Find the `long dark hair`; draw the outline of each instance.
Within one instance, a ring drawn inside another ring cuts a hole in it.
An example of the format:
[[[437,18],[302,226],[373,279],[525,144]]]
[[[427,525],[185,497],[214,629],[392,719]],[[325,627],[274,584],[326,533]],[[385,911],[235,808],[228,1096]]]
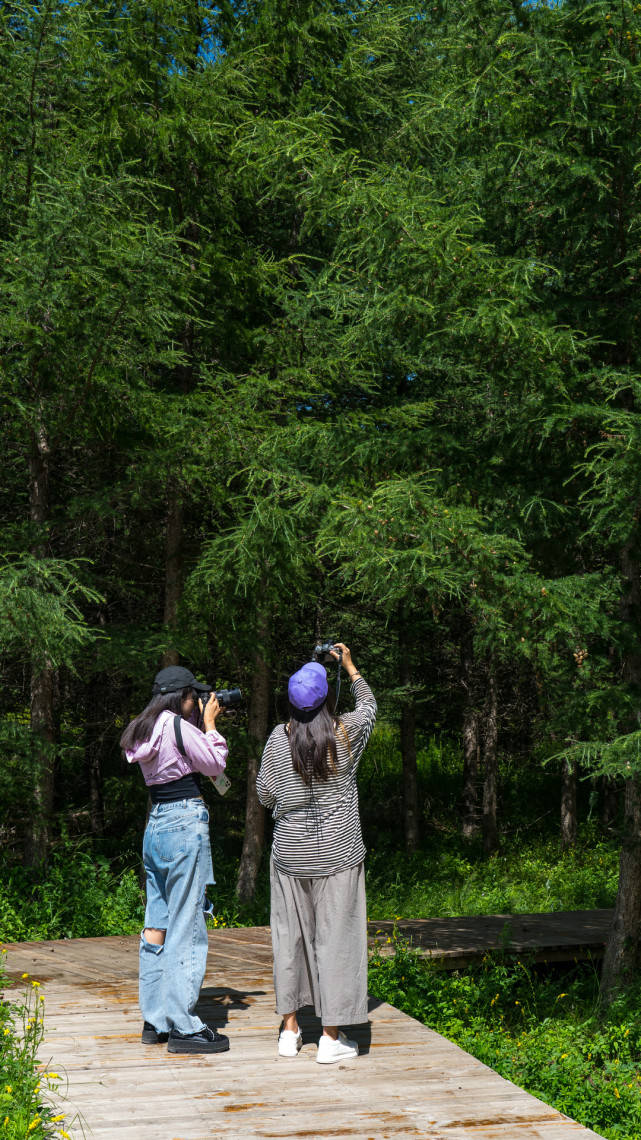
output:
[[[150,702],[140,714],[131,721],[122,734],[120,741],[120,747],[124,750],[132,751],[137,745],[150,739],[156,721],[162,712],[169,711],[177,715],[181,714],[183,699],[192,695],[192,690],[189,686],[180,691],[153,696]]]
[[[329,706],[330,694],[319,708],[308,711],[299,710],[290,704],[289,739],[293,768],[301,777],[306,785],[311,785],[313,780],[327,781],[330,775],[336,771],[337,752],[335,735],[336,721]]]

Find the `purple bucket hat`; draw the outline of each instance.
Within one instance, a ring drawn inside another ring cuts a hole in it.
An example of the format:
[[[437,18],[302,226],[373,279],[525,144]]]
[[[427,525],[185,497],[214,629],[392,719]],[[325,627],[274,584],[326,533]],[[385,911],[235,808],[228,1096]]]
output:
[[[327,674],[323,665],[317,662],[309,662],[304,665],[294,674],[290,677],[288,685],[288,694],[291,705],[300,710],[307,711],[315,709],[321,705],[327,696],[328,690]]]

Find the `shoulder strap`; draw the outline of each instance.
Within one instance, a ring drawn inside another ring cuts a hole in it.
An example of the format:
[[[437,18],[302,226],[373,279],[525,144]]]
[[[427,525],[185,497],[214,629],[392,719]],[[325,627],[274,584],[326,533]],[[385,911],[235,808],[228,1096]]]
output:
[[[181,716],[177,714],[174,718],[174,730],[177,748],[183,757],[186,757],[186,752],[183,740],[181,726]]]

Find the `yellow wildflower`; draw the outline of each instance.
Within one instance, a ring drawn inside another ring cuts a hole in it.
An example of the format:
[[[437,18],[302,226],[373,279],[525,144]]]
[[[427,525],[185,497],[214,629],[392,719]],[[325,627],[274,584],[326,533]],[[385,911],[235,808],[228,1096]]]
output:
[[[620,1099],[620,1094],[618,1088],[615,1087],[614,1089],[614,1093],[617,1099]]]
[[[31,984],[33,988],[39,988],[41,984],[40,982],[36,980],[31,980]]]
[[[30,1132],[38,1126],[41,1121],[41,1117],[37,1115],[33,1119],[30,1123],[28,1127],[28,1132]]]
[[[54,1079],[60,1079],[58,1073],[54,1072],[44,1072],[42,1075],[43,1078]]]
[[[3,1127],[6,1128],[9,1122],[9,1117],[7,1116],[5,1116],[3,1123]]]
[[[26,979],[30,978],[29,977],[28,973],[23,973],[21,976],[23,980]]]
[[[65,1113],[61,1113],[54,1117],[50,1119],[52,1123],[56,1123],[61,1121],[65,1119]]]
[[[70,1134],[64,1130],[60,1130],[60,1131],[59,1135],[66,1140],[70,1140]]]
[[[568,1055],[567,1053],[563,1053],[560,1055],[562,1060],[568,1057]]]
[[[6,1088],[6,1092],[9,1094],[11,1094],[13,1090],[11,1085],[7,1085]]]

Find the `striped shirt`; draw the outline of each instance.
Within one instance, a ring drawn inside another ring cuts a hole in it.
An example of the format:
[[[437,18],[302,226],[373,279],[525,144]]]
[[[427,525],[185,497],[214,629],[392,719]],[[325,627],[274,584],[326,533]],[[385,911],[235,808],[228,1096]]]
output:
[[[358,765],[374,725],[377,706],[372,691],[361,676],[355,678],[351,687],[355,702],[355,709],[341,717],[336,732],[337,759],[335,772],[325,781],[314,781],[310,787],[293,768],[287,727],[280,723],[267,739],[257,780],[258,797],[263,806],[270,807],[275,821],[272,854],[274,865],[283,873],[299,877],[313,877],[333,874],[361,862],[365,854],[359,815],[357,779]]]

